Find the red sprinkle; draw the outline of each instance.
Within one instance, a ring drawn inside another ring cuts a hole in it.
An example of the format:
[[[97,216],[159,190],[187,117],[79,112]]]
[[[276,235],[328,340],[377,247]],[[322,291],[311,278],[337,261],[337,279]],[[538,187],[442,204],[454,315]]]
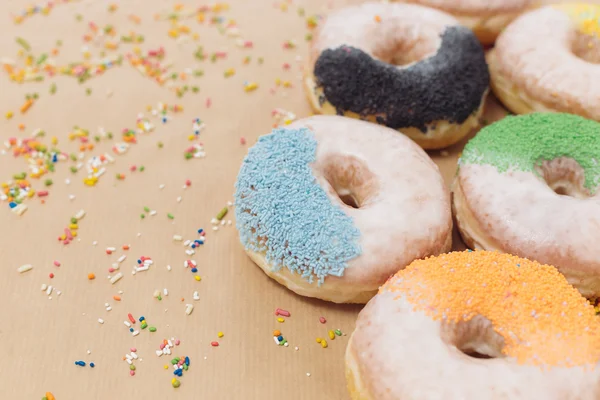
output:
[[[113,273],[115,270],[115,269],[111,267],[111,268],[108,269],[109,273]]]
[[[320,323],[324,324],[328,321],[323,317],[320,317],[319,319]]]
[[[111,253],[112,255],[112,251],[110,249],[106,249],[106,254],[110,255]]]
[[[61,263],[60,262],[55,260],[54,263],[53,261],[54,266],[59,267],[61,266]]]
[[[191,186],[191,180],[187,179],[185,182],[186,186]]]
[[[243,145],[247,144],[246,143],[246,141],[245,137],[241,137],[240,139],[240,143]]]
[[[219,343],[215,341],[213,341],[212,343],[211,341],[211,346],[216,347],[220,346],[219,345]]]
[[[129,321],[133,324],[135,324],[135,320],[136,321],[134,317],[133,317],[131,313],[128,313],[128,317]]]
[[[49,275],[49,279],[50,277],[52,279],[54,276],[53,272],[52,274],[51,272]]]
[[[46,190],[42,191],[38,191],[37,193],[38,197],[44,197],[48,195],[48,191]]]

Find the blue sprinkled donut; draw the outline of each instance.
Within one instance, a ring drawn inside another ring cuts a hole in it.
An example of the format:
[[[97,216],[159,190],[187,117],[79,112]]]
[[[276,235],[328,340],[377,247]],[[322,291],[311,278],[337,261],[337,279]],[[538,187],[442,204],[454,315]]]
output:
[[[268,275],[298,294],[338,302],[366,303],[387,278],[416,259],[450,250],[452,225],[449,195],[436,166],[423,151],[409,139],[388,128],[353,119],[334,116],[316,116],[299,121],[261,137],[243,161],[235,187],[236,224],[242,243],[250,257]]]

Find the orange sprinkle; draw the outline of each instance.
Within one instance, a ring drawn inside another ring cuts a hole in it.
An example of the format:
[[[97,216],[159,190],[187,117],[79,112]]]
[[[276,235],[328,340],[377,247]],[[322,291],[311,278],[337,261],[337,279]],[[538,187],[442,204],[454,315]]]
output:
[[[516,359],[521,364],[560,366],[587,365],[597,363],[600,359],[600,323],[591,304],[553,267],[510,255],[485,251],[451,253],[416,261],[390,279],[379,291],[402,292],[410,303],[436,320],[444,319],[450,322],[468,321],[479,315],[487,318],[504,341],[503,354]]]
[[[376,15],[374,18],[375,22],[379,22],[377,23],[381,22],[382,19],[381,18],[379,15]]]
[[[278,330],[276,330],[273,332],[273,336],[280,336],[281,334],[282,333]]]
[[[123,250],[129,250],[130,248],[130,246],[128,245],[124,245],[122,246]]]
[[[18,125],[19,130],[23,130],[25,129],[25,125],[22,123]]]
[[[94,280],[95,278],[95,274],[93,273],[89,273],[88,275],[88,279],[90,280]]]
[[[113,298],[115,301],[121,301],[121,296],[117,295],[114,295]]]

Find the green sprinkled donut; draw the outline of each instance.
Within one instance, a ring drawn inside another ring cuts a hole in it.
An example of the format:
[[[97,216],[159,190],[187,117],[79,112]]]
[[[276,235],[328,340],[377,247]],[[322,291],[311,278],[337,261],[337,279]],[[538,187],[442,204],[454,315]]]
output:
[[[567,157],[576,161],[585,171],[585,187],[594,193],[600,183],[600,123],[577,116],[563,113],[535,113],[527,115],[508,117],[481,130],[479,134],[466,145],[460,160],[460,165],[471,164],[485,164],[494,165],[501,173],[510,169],[525,171],[536,171],[543,161],[548,161],[563,157]]]

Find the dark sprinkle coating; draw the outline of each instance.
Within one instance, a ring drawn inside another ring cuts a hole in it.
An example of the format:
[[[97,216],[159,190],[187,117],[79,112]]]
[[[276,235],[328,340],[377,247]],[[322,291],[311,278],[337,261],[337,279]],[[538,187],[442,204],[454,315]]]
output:
[[[467,27],[453,26],[445,29],[441,36],[441,44],[436,54],[418,62],[407,68],[401,69],[373,58],[361,50],[348,46],[323,51],[316,62],[314,70],[317,86],[322,87],[325,98],[334,106],[339,114],[350,111],[365,117],[369,115],[384,115],[377,118],[377,122],[394,129],[414,127],[426,133],[428,124],[442,119],[454,123],[462,123],[479,108],[483,96],[489,85],[489,73],[483,49],[476,37]],[[322,104],[326,99],[320,98]]]

